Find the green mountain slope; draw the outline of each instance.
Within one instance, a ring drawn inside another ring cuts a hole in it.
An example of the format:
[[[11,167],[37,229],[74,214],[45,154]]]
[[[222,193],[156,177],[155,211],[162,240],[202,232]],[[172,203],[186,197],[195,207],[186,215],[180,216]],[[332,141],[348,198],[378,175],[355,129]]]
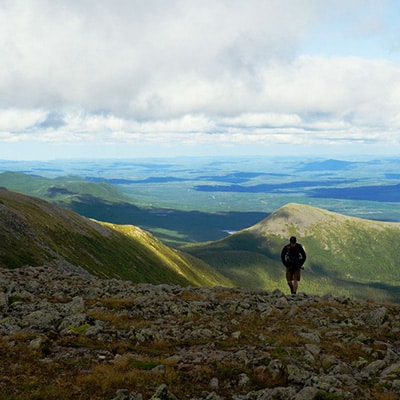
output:
[[[272,289],[278,287],[287,292],[288,288],[284,278],[284,269],[280,260],[280,252],[290,236],[295,235],[304,247],[308,256],[300,285],[300,291],[318,294],[330,293],[347,295],[363,298],[370,298],[400,302],[400,260],[398,256],[400,239],[400,223],[393,223],[372,221],[346,216],[309,206],[291,203],[281,208],[259,223],[219,241],[186,247],[185,250],[202,259],[218,271],[242,286],[251,288]]]
[[[74,201],[87,201],[92,198],[100,198],[103,202],[118,203],[125,201],[130,202],[131,200],[113,185],[106,183],[95,183],[89,182],[78,176],[65,176],[52,179],[39,176],[26,174],[17,172],[4,172],[0,174],[0,186],[4,187],[10,190],[23,193],[56,203],[67,205]]]
[[[200,286],[230,285],[230,281],[212,270],[203,262],[164,245],[150,234],[134,226],[120,226],[109,224],[103,224],[83,217],[73,212],[58,207],[46,201],[6,190],[0,188],[0,268],[16,268],[26,265],[36,266],[46,264],[57,266],[74,266],[82,268],[97,276],[110,278],[114,277],[129,280],[134,282],[165,283]]]

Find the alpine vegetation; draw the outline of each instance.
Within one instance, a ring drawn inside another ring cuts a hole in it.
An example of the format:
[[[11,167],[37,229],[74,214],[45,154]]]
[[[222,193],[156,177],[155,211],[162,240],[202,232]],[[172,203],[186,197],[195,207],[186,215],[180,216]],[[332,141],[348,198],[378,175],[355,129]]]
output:
[[[1,398],[6,400],[47,399],[108,399],[117,400],[140,399],[208,399],[260,400],[359,399],[394,400],[400,397],[400,305],[357,300],[346,297],[307,295],[300,292],[294,297],[284,295],[280,290],[268,291],[227,288],[185,287],[173,285],[136,284],[116,279],[107,280],[72,271],[60,270],[48,266],[25,267],[14,270],[0,269],[0,386]]]

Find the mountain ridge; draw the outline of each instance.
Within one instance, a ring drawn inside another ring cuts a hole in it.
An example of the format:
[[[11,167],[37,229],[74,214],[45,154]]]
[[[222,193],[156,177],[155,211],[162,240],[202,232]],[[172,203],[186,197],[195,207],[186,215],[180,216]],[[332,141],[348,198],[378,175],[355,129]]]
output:
[[[281,249],[287,243],[290,236],[296,236],[305,249],[308,256],[300,288],[311,293],[325,294],[330,292],[366,298],[375,296],[379,299],[400,302],[400,281],[398,276],[399,262],[393,255],[393,243],[400,242],[400,223],[368,220],[344,215],[302,204],[288,203],[257,224],[237,232],[228,237],[215,242],[186,246],[184,249],[195,256],[202,259],[221,273],[233,280],[253,289],[272,289],[276,287],[287,290],[283,274],[284,269],[280,260]]]
[[[291,235],[291,229],[283,229],[291,226],[295,227],[297,234],[301,236],[308,236],[309,230],[317,224],[330,222],[332,226],[350,221],[366,225],[366,226],[379,228],[390,227],[394,229],[400,230],[400,223],[394,222],[371,220],[350,216],[308,205],[295,203],[288,203],[281,207],[263,220],[249,228],[244,230],[258,231],[266,233],[272,230],[279,234],[279,227],[282,235],[287,237]]]
[[[44,200],[0,188],[0,267],[16,268],[26,265],[39,266],[47,263],[56,267],[79,269],[104,278],[128,279],[136,282],[189,284],[212,286],[223,282],[229,286],[229,281],[212,270],[203,262],[165,245],[149,233],[133,226],[120,226],[102,223],[81,216],[69,210],[58,207]]]
[[[61,205],[89,197],[102,199],[109,202],[117,202],[130,201],[129,197],[125,195],[116,187],[106,182],[98,182],[96,183],[90,182],[79,176],[68,175],[55,178],[50,178],[18,172],[7,171],[0,173],[0,180],[2,185],[9,190],[40,198]]]

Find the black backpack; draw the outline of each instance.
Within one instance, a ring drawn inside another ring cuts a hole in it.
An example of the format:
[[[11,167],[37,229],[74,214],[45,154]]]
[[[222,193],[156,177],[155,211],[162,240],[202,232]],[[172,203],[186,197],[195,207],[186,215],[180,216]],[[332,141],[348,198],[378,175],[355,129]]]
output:
[[[291,247],[289,244],[286,248],[285,258],[286,264],[287,265],[291,267],[300,267],[302,264],[303,258],[298,246],[298,244],[295,245],[297,246]]]

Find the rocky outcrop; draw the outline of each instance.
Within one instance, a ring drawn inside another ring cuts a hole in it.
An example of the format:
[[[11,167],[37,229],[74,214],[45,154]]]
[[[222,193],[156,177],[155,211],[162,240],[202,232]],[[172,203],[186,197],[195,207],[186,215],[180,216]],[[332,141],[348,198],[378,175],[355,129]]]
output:
[[[163,285],[135,284],[117,280],[102,280],[83,274],[43,266],[0,271],[0,309],[1,359],[0,391],[14,398],[29,398],[28,382],[35,387],[37,397],[45,397],[53,384],[65,391],[63,399],[75,398],[78,391],[81,399],[177,399],[181,398],[253,400],[276,399],[294,400],[311,399],[394,399],[400,397],[400,306],[393,304],[380,304],[369,301],[356,301],[346,297],[298,295],[292,298],[277,290],[271,292],[221,288],[198,288]],[[29,364],[30,372],[21,373]]]

